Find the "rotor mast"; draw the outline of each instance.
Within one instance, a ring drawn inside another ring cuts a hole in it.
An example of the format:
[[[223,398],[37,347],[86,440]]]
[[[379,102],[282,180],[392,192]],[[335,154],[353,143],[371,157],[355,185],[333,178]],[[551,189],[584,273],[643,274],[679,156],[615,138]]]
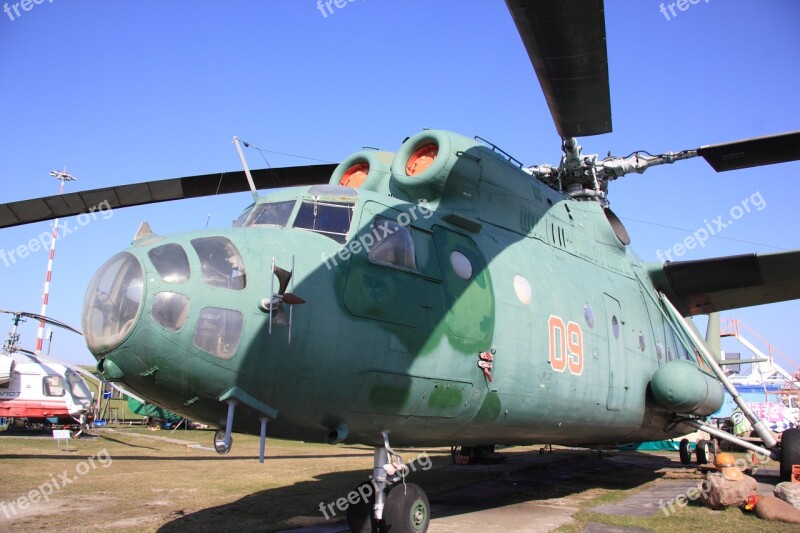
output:
[[[607,206],[607,190],[609,182],[630,173],[642,174],[650,167],[666,164],[671,164],[677,161],[693,158],[700,155],[697,149],[653,155],[643,151],[637,151],[626,157],[608,156],[604,159],[598,161],[598,154],[593,154],[584,156],[576,138],[564,138],[562,145],[563,154],[559,166],[543,165],[528,167],[523,170],[576,199],[594,199]]]

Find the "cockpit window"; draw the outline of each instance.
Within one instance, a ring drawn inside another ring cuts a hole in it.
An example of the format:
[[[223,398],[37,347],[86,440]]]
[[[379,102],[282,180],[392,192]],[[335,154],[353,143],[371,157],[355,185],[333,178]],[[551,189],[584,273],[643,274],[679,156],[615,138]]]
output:
[[[246,284],[246,275],[242,259],[235,245],[226,237],[216,236],[192,239],[191,243],[198,255],[201,263],[203,280],[208,286],[238,290],[244,289]]]
[[[188,280],[190,276],[190,268],[187,255],[182,246],[174,243],[171,243],[156,247],[148,251],[148,255],[154,266],[165,282],[180,282]]]
[[[174,332],[180,331],[183,327],[187,317],[189,309],[189,299],[185,296],[181,294],[173,292],[160,292],[153,297],[153,302],[151,310],[151,315],[154,320],[168,330]]]
[[[59,397],[65,395],[64,384],[63,380],[61,376],[45,376],[43,379],[43,395],[51,397]]]
[[[303,200],[294,223],[294,228],[307,229],[331,238],[341,244],[345,243],[352,219],[354,204],[342,202],[330,202]]]
[[[370,250],[368,256],[370,261],[385,265],[413,271],[417,271],[414,244],[409,228],[392,220],[376,216],[373,226],[372,234],[376,236],[376,243]]]
[[[203,308],[200,313],[196,324],[193,339],[194,345],[212,355],[225,359],[230,359],[236,352],[242,331],[243,317],[239,311],[213,307]]]
[[[256,207],[253,216],[247,224],[247,227],[254,226],[270,226],[285,227],[288,221],[295,204],[294,200],[289,201],[261,204]]]
[[[233,225],[234,228],[238,228],[243,226],[245,222],[252,210],[255,204],[251,204],[234,220]]]

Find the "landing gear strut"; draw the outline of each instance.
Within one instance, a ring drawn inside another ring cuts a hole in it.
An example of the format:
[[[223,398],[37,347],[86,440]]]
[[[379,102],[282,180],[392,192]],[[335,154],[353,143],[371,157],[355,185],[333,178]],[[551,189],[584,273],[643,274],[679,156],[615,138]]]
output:
[[[429,525],[430,517],[430,507],[428,499],[423,490],[417,485],[404,482],[409,468],[403,463],[402,459],[389,445],[388,432],[383,431],[384,445],[375,447],[374,454],[373,472],[370,482],[361,485],[355,490],[364,498],[347,508],[347,523],[352,531],[358,533],[370,533],[388,531],[395,533],[426,533]]]

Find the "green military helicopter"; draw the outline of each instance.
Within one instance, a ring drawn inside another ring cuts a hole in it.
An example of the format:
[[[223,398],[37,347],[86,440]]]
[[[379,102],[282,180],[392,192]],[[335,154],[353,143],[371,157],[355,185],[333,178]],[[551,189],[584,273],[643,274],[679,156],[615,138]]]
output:
[[[156,235],[145,222],[129,248],[108,260],[92,279],[84,301],[83,331],[104,379],[121,383],[148,400],[191,419],[221,425],[215,444],[221,454],[231,449],[231,430],[261,434],[263,455],[265,434],[308,441],[374,445],[372,481],[359,487],[346,513],[352,530],[426,531],[431,514],[423,489],[409,482],[403,490],[387,490],[404,470],[392,446],[422,446],[550,443],[593,444],[668,439],[700,429],[781,460],[783,473],[800,461],[800,429],[785,432],[781,446],[738,396],[721,369],[713,345],[707,345],[686,317],[800,297],[800,251],[645,265],[629,248],[629,236],[606,202],[609,182],[625,174],[701,155],[719,172],[800,159],[800,131],[653,156],[642,152],[624,158],[583,155],[575,137],[612,131],[603,0],[506,1],[537,74],[562,141],[561,164],[526,167],[489,142],[445,131],[427,130],[406,139],[395,153],[363,150],[336,164],[203,175],[114,187],[0,205],[0,228],[88,212],[105,201],[113,208],[248,190],[253,190],[254,201],[227,230],[203,230],[168,236]],[[704,419],[723,404],[723,385],[738,400],[764,445],[742,441],[706,425]],[[280,189],[260,198],[256,189]]]

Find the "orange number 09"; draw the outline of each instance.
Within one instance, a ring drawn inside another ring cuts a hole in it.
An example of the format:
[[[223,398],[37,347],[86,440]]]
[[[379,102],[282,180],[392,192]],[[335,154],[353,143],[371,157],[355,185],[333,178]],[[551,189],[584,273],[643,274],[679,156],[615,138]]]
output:
[[[548,321],[549,335],[549,361],[553,370],[559,372],[564,372],[567,368],[571,374],[581,376],[584,364],[582,330],[576,322],[570,321],[566,326],[562,318],[551,314]]]

